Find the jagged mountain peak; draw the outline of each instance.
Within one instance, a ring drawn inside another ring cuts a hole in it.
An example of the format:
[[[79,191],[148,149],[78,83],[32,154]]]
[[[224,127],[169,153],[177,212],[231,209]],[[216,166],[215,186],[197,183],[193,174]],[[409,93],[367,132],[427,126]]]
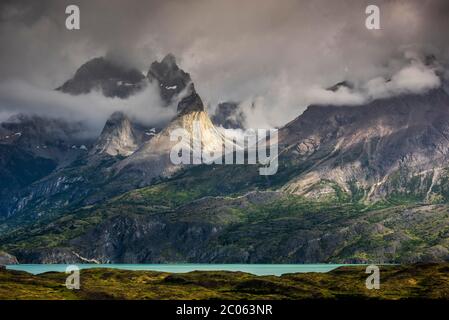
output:
[[[124,156],[128,156],[134,152],[138,147],[138,139],[135,133],[131,122],[127,115],[120,111],[117,111],[112,114],[106,122],[101,134],[90,153],[91,155],[106,154],[111,156],[115,156],[119,155]]]
[[[115,112],[111,114],[111,115],[106,122],[105,127],[103,130],[109,129],[123,123],[124,122],[128,122],[130,121],[128,116],[122,111],[115,111]]]
[[[147,77],[150,82],[157,81],[160,88],[161,97],[166,104],[170,104],[176,96],[184,90],[191,83],[191,79],[190,75],[183,70],[177,65],[175,56],[172,54],[168,54],[160,62],[156,61],[152,63],[148,72]]]
[[[177,107],[178,116],[181,116],[187,114],[191,112],[199,112],[204,111],[204,106],[201,98],[196,92],[193,84],[192,82],[189,86],[188,93],[184,98],[182,98]]]
[[[170,158],[170,154],[173,148],[179,142],[171,140],[171,133],[178,129],[182,129],[189,133],[191,138],[191,143],[186,148],[192,150],[193,142],[200,137],[201,148],[206,152],[213,153],[222,148],[226,140],[226,138],[213,124],[205,110],[202,100],[195,90],[193,84],[189,84],[189,94],[182,98],[178,105],[178,114],[165,128],[150,140],[146,142],[134,153],[119,163],[116,167],[121,176],[127,176],[132,179],[137,180],[143,185],[150,183],[155,179],[163,177],[169,177],[179,170],[184,165],[174,164]]]
[[[126,98],[144,87],[145,83],[143,80],[145,79],[144,75],[136,69],[126,67],[102,57],[98,57],[90,60],[78,68],[73,78],[67,81],[60,87],[56,89],[63,92],[75,95],[82,94],[86,94],[94,90],[101,90],[106,97],[113,97]]]
[[[137,82],[143,79],[143,75],[137,70],[132,68],[127,68],[106,58],[102,57],[98,57],[90,60],[81,66],[76,72],[74,78],[87,80],[92,79],[98,79],[121,78],[125,80]]]
[[[173,53],[169,53],[162,59],[161,63],[171,67],[173,68],[177,68],[176,59],[176,58]]]
[[[177,64],[176,59],[176,58],[173,54],[169,53],[159,62],[160,61],[155,61],[152,63],[148,72],[148,77],[153,76],[157,79],[160,78],[166,77],[170,73],[174,73],[180,71],[182,71]]]
[[[179,101],[177,99],[180,93],[187,95],[194,91],[190,75],[179,67],[173,54],[169,53],[160,61],[154,61],[150,67],[146,77],[139,71],[133,68],[127,67],[105,57],[97,57],[90,60],[79,67],[74,76],[55,90],[74,95],[86,94],[96,90],[101,91],[105,97],[116,97],[124,99],[136,93],[145,88],[148,82],[155,82],[159,89],[159,93],[166,107]]]

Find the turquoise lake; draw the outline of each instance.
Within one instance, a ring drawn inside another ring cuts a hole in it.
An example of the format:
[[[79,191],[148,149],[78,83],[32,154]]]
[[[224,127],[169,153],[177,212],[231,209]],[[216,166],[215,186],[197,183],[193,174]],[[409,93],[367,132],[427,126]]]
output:
[[[327,272],[344,265],[340,264],[76,264],[80,269],[101,268],[111,268],[125,270],[144,271],[155,271],[177,273],[182,273],[194,271],[238,271],[245,272],[257,275],[274,275],[279,276],[286,273],[324,272]],[[19,264],[17,265],[8,265],[6,269],[24,271],[34,274],[38,274],[53,271],[58,272],[65,272],[67,264]]]

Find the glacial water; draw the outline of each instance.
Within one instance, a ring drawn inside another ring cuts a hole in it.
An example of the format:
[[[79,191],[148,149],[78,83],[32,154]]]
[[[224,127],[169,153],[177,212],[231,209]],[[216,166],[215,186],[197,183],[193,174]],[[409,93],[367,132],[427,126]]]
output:
[[[239,271],[249,273],[256,275],[274,275],[279,276],[283,274],[290,273],[323,272],[327,272],[344,265],[342,264],[76,264],[80,269],[103,268],[111,268],[123,270],[146,271],[154,271],[176,273],[184,273],[194,271]],[[34,274],[38,274],[48,272],[65,272],[67,264],[18,264],[16,265],[8,265],[6,269],[23,271]]]

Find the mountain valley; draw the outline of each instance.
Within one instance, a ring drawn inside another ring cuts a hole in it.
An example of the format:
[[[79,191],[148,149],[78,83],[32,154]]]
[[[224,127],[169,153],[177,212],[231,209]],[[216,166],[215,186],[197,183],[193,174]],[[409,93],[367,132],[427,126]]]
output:
[[[202,149],[212,153],[227,140],[223,127],[235,129],[244,127],[244,116],[238,109],[238,104],[226,102],[210,117],[188,73],[179,68],[173,55],[169,54],[159,62],[153,62],[146,76],[135,70],[128,70],[102,58],[93,59],[82,66],[70,80],[56,90],[76,96],[100,89],[106,97],[125,99],[156,81],[165,108],[176,108],[176,116],[163,127],[148,127],[119,110],[111,113],[99,137],[94,140],[82,137],[83,125],[32,116],[19,115],[0,125],[0,182],[0,249],[13,255],[22,263],[67,263],[89,261],[108,263],[160,263],[164,262],[227,263],[408,263],[449,260],[449,147],[449,96],[444,84],[423,94],[406,94],[374,100],[359,106],[310,105],[303,114],[279,129],[279,170],[274,176],[259,176],[259,165],[175,165],[170,160],[170,151],[176,142],[170,140],[170,132],[180,127],[192,133],[193,122],[198,121],[204,141]]]

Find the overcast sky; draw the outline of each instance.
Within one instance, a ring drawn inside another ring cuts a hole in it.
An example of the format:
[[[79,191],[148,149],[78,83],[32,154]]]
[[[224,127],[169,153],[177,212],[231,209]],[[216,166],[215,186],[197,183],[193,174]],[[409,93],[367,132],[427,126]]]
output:
[[[358,0],[315,0],[311,1],[287,0],[179,0],[151,1],[127,0],[15,1],[2,0],[0,7],[0,117],[19,111],[31,111],[69,117],[94,117],[99,124],[115,109],[120,109],[122,103],[93,94],[88,97],[72,97],[51,91],[71,77],[79,66],[93,57],[106,55],[120,62],[146,72],[151,62],[170,52],[175,54],[181,67],[190,73],[203,100],[213,109],[218,102],[231,100],[241,102],[252,126],[279,126],[295,118],[311,103],[359,104],[369,98],[382,97],[404,91],[423,91],[440,85],[436,67],[423,64],[423,55],[434,54],[443,66],[449,59],[449,0],[362,1]],[[157,106],[158,99],[149,97],[154,93],[148,92],[128,103],[126,108],[134,108],[147,113],[148,118],[162,119],[172,116]],[[65,6],[76,3],[81,9],[81,30],[69,31],[65,28]],[[381,30],[366,30],[365,25],[365,9],[368,4],[377,4],[381,10]],[[333,93],[324,89],[342,80],[348,80],[357,84],[357,90],[343,89]]]

